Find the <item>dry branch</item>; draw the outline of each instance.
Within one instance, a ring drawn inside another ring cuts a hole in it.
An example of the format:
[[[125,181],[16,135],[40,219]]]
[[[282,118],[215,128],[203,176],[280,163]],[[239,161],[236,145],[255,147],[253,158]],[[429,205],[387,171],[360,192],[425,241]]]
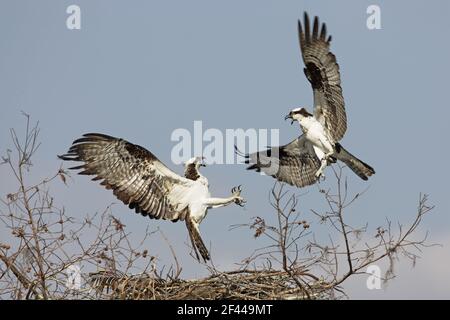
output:
[[[328,210],[307,212],[302,210],[299,196],[277,183],[270,192],[269,201],[273,209],[273,216],[258,216],[247,224],[231,227],[246,227],[259,239],[265,239],[266,243],[241,262],[238,270],[223,272],[212,264],[206,266],[211,274],[203,279],[181,280],[183,264],[176,255],[176,250],[165,235],[159,232],[172,254],[175,265],[166,270],[157,266],[157,255],[144,246],[157,231],[151,232],[147,229],[137,244],[130,239],[126,225],[114,216],[110,206],[103,212],[81,218],[71,217],[50,193],[50,186],[57,183],[67,185],[67,175],[60,167],[50,177],[31,184],[26,178],[32,167],[32,159],[39,146],[38,140],[39,128],[30,124],[30,118],[26,114],[26,128],[23,140],[11,129],[11,138],[14,148],[1,158],[17,182],[10,192],[0,199],[0,231],[8,243],[0,243],[0,299],[250,299],[332,299],[345,296],[341,286],[348,278],[362,274],[369,265],[383,261],[389,261],[389,267],[384,277],[386,281],[394,277],[394,262],[402,256],[415,262],[423,248],[428,248],[427,235],[417,240],[418,229],[423,219],[432,209],[426,195],[420,195],[416,214],[409,228],[398,224],[398,230],[394,230],[391,221],[371,231],[368,224],[358,228],[347,223],[346,214],[352,204],[362,198],[363,193],[351,194],[341,166],[335,170],[336,185],[328,190],[318,190],[323,196]],[[67,270],[75,266],[83,267],[84,285],[80,288],[69,288]],[[314,223],[326,225],[328,232],[327,237],[317,237]]]

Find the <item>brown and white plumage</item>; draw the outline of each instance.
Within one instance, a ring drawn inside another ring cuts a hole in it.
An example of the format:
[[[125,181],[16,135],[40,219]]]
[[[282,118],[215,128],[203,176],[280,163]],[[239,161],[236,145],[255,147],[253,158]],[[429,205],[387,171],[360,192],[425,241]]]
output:
[[[297,187],[302,187],[313,184],[317,181],[315,174],[320,166],[320,161],[313,149],[312,145],[307,140],[303,135],[286,145],[271,148],[264,151],[244,155],[246,164],[253,164],[246,169],[249,170],[255,170],[258,172],[262,172],[275,178],[280,181],[285,182]]]
[[[303,60],[305,65],[304,72],[313,89],[314,99],[314,116],[323,126],[332,140],[336,142],[340,141],[346,132],[347,127],[347,123],[344,100],[342,92],[339,67],[335,56],[330,50],[331,35],[327,37],[326,24],[322,24],[321,29],[318,17],[314,18],[313,30],[311,34],[309,18],[307,12],[304,15],[304,30],[299,19],[298,26],[299,41]]]
[[[343,137],[347,129],[347,123],[344,99],[342,93],[339,66],[334,55],[330,50],[331,36],[327,36],[327,29],[325,24],[320,25],[318,17],[314,18],[312,31],[308,15],[305,11],[304,18],[304,26],[298,20],[298,31],[300,47],[303,61],[305,65],[304,72],[312,87],[314,96],[314,114],[309,113],[305,108],[295,108],[285,118],[293,121],[298,121],[303,132],[301,136],[287,145],[245,155],[245,163],[252,164],[247,169],[265,173],[279,180],[298,187],[302,187],[313,184],[320,178],[326,166],[338,160],[342,161],[360,177],[364,180],[375,173],[374,169],[351,154],[338,143]]]
[[[201,164],[201,158],[193,158],[186,163],[185,177],[180,176],[164,165],[156,156],[146,149],[125,140],[102,134],[94,133],[89,133],[74,141],[67,154],[58,157],[63,160],[80,161],[84,164],[69,169],[82,170],[79,174],[84,175],[94,175],[93,181],[101,180],[100,184],[111,190],[116,197],[136,212],[154,219],[161,219],[174,221],[185,220],[196,255],[198,250],[204,260],[209,260],[210,256],[200,236],[198,226],[205,216],[209,208],[222,206],[234,202],[242,205],[243,200],[240,196],[240,190],[228,198],[210,198],[207,179],[201,175],[198,169]]]

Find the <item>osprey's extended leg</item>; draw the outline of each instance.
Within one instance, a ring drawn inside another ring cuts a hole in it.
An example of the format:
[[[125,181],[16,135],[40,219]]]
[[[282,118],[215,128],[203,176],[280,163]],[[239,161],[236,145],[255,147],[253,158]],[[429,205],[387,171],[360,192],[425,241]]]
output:
[[[315,174],[316,178],[320,178],[323,174],[323,172],[326,167],[328,163],[329,157],[331,157],[333,154],[333,152],[328,152],[330,153],[325,154],[323,158],[321,160],[321,165],[320,167]]]
[[[230,197],[226,198],[210,198],[206,199],[205,204],[210,208],[217,208],[221,207],[226,206],[234,202],[235,203],[242,206],[245,202],[245,200],[240,196],[241,190],[241,186],[237,187],[232,188],[232,194]]]

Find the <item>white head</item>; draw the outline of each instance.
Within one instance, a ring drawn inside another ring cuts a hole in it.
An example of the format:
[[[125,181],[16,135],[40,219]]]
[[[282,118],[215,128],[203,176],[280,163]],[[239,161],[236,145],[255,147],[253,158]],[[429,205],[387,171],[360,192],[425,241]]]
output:
[[[300,108],[296,108],[290,111],[290,112],[285,118],[285,120],[290,119],[291,119],[291,125],[295,120],[299,121],[303,119],[303,118],[312,117],[313,115],[306,110],[306,109],[302,107]]]
[[[195,166],[197,168],[201,166],[206,166],[204,162],[205,158],[203,157],[193,157],[185,162],[185,167],[190,166]]]
[[[185,177],[192,180],[196,180],[200,177],[199,168],[201,166],[205,167],[206,166],[204,162],[204,157],[194,157],[185,162]]]

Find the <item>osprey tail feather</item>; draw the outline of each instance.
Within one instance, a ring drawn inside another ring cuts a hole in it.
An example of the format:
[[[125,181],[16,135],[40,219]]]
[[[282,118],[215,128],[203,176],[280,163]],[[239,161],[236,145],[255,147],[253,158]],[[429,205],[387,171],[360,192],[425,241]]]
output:
[[[375,174],[375,170],[369,165],[354,156],[340,145],[339,143],[336,143],[336,151],[335,155],[337,159],[343,162],[356,174],[363,180],[368,180],[368,177]]]
[[[199,252],[205,263],[207,260],[210,260],[210,256],[208,251],[199,233],[197,224],[193,221],[191,217],[187,217],[185,221],[194,251],[196,257],[200,262]]]

